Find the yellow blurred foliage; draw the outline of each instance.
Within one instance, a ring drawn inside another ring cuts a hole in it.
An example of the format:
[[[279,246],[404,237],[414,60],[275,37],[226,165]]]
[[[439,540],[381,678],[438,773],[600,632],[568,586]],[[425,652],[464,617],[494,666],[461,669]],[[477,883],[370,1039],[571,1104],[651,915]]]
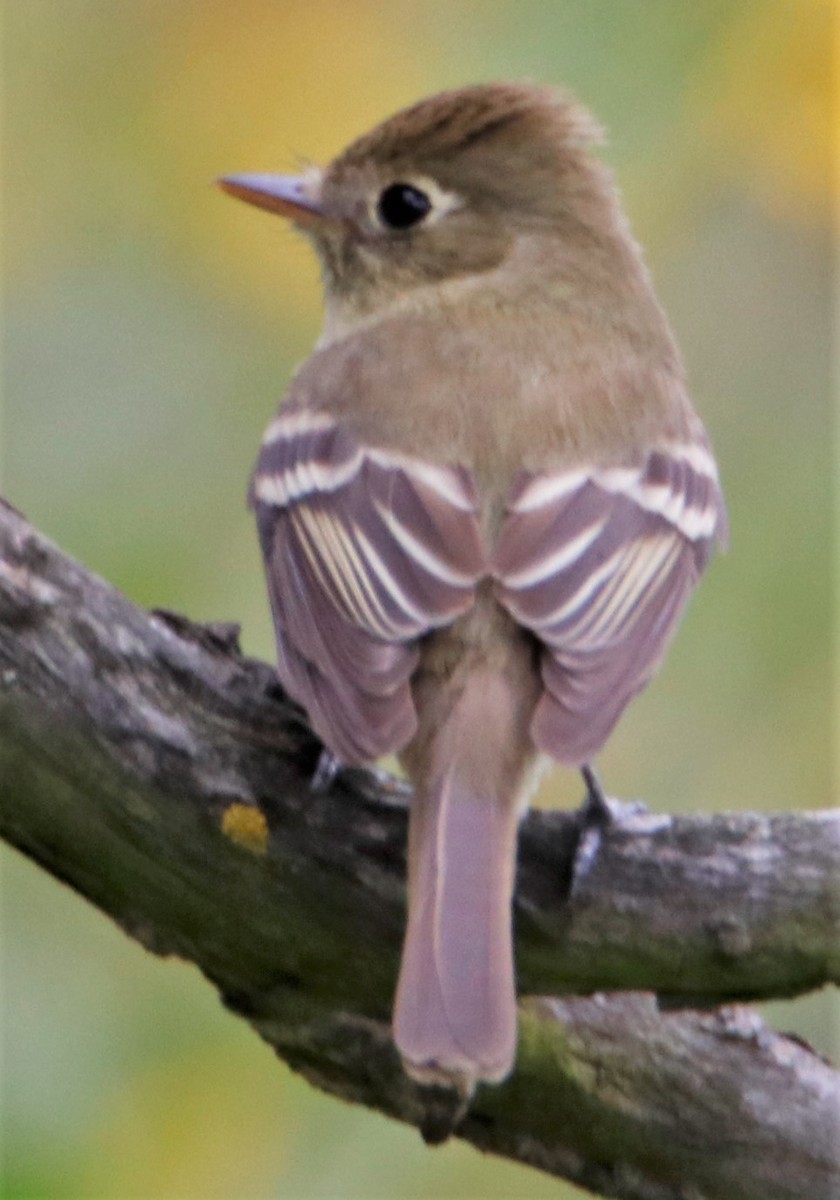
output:
[[[166,39],[158,62],[153,119],[159,137],[176,145],[180,194],[189,193],[203,173],[208,183],[217,175],[239,171],[293,171],[306,162],[324,163],[389,111],[415,99],[422,89],[423,72],[416,60],[406,58],[400,30],[382,20],[381,4],[365,2],[290,0],[250,0],[246,6],[192,3],[184,9],[181,36]],[[219,198],[213,216],[226,237],[235,240],[240,287],[251,287],[256,310],[265,315],[267,293],[277,285],[281,255],[265,254],[271,238],[282,236],[282,223]],[[285,234],[282,258],[283,290],[296,314],[320,311],[320,294],[312,252],[302,241]],[[194,235],[196,256],[206,252],[207,226],[189,221],[182,232]],[[207,97],[217,93],[219,118],[207,120]]]
[[[833,157],[837,141],[829,48],[837,38],[836,4],[829,0],[759,0],[747,6],[736,5],[686,90],[685,127],[711,150],[708,167],[712,172],[736,173],[751,193],[773,217],[818,222],[828,218],[834,192]]]

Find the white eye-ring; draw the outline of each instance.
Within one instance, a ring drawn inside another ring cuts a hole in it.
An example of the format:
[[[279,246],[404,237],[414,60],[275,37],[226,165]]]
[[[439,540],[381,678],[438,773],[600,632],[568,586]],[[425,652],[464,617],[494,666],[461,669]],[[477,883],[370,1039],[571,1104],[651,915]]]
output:
[[[443,190],[431,178],[398,180],[386,186],[375,197],[371,205],[371,215],[376,224],[388,230],[401,231],[423,224],[432,224],[462,204],[460,198]]]

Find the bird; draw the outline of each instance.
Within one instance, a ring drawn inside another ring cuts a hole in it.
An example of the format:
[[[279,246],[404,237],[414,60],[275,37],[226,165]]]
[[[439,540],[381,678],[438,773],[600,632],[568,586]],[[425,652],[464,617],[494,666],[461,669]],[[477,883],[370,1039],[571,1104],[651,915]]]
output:
[[[250,486],[272,608],[280,682],[302,706],[334,763],[352,767],[396,754],[413,787],[408,834],[408,915],[393,1016],[394,1039],[406,1073],[420,1085],[448,1088],[467,1101],[478,1084],[504,1081],[516,1061],[517,1020],[512,915],[518,825],[546,762],[582,770],[592,812],[610,811],[592,764],[623,712],[660,665],[689,597],[726,530],[725,504],[711,442],[689,398],[683,362],[608,168],[596,152],[603,130],[569,92],[542,84],[498,82],[466,86],[422,99],[360,137],[325,167],[308,166],[298,175],[232,174],[217,181],[232,196],[289,219],[312,243],[321,265],[325,304],[324,330],[310,358],[298,369],[264,437]]]

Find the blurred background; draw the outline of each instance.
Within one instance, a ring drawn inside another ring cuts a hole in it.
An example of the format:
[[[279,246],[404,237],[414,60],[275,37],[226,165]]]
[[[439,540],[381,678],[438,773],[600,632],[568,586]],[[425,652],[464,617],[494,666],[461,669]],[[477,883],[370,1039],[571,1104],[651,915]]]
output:
[[[507,76],[570,85],[608,126],[610,161],[686,357],[694,396],[717,446],[730,507],[731,551],[713,564],[659,680],[630,710],[600,763],[608,789],[667,811],[815,807],[832,803],[832,516],[830,498],[834,426],[831,399],[833,5],[826,0],[621,0],[84,0],[6,0],[2,7],[4,320],[2,492],[50,537],[141,603],[183,610],[194,618],[241,621],[246,651],[269,658],[273,650],[257,548],[243,493],[259,439],[295,364],[305,357],[319,330],[319,283],[312,253],[282,222],[224,198],[210,183],[223,172],[294,170],[302,156],[320,162],[395,109],[440,88]],[[74,895],[7,849],[3,859],[2,1116],[5,1196],[16,1200],[266,1198],[569,1197],[583,1193],[455,1144],[429,1152],[412,1130],[320,1095],[290,1074],[187,965],[153,959]],[[768,1008],[771,1021],[836,1051],[838,1012],[826,995]],[[578,780],[560,773],[543,788],[541,803],[578,803]]]

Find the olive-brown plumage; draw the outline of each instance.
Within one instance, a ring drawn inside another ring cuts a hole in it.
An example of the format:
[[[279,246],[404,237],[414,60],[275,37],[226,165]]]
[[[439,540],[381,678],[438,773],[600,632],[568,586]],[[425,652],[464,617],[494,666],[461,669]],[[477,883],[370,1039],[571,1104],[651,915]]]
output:
[[[267,432],[251,485],[276,626],[280,677],[334,755],[350,764],[398,752],[415,786],[409,834],[409,916],[394,1018],[395,1038],[408,1071],[420,1080],[451,1083],[468,1095],[477,1080],[502,1080],[512,1067],[517,1032],[510,914],[517,825],[541,756],[579,767],[592,761],[631,698],[652,676],[726,521],[717,473],[705,432],[687,397],[681,360],[604,166],[590,155],[599,130],[588,114],[564,94],[524,85],[493,84],[443,93],[398,114],[350,146],[327,167],[298,177],[236,176],[221,183],[230,193],[289,217],[310,237],[322,263],[326,301],[325,332]]]

